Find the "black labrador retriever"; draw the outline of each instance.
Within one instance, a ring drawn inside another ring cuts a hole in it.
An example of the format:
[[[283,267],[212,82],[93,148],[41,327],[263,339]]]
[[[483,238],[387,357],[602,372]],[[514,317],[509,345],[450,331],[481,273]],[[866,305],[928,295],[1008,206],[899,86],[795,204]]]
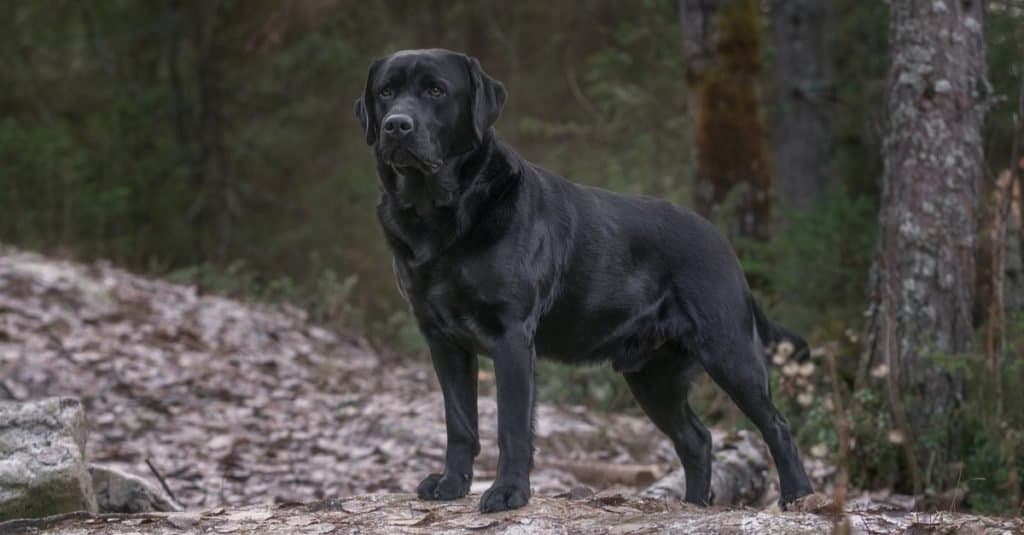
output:
[[[426,477],[416,491],[423,500],[450,500],[467,496],[479,447],[477,417],[477,354],[493,357],[497,390],[499,459],[496,481],[481,497],[480,510],[490,513],[520,507],[528,503],[533,452],[534,370],[537,355],[575,364],[610,360],[654,424],[671,439],[685,469],[687,502],[711,504],[711,443],[709,433],[687,404],[688,384],[700,369],[706,370],[761,431],[780,474],[782,505],[813,492],[785,420],[770,400],[765,346],[786,337],[803,350],[807,346],[797,335],[767,320],[753,299],[737,259],[727,240],[701,216],[662,200],[621,194],[576,184],[521,158],[491,129],[506,102],[505,86],[486,75],[476,59],[447,50],[403,50],[372,63],[364,93],[354,106],[369,145],[374,147],[381,190],[378,217],[391,250],[398,286],[410,305],[427,342],[444,397],[447,443],[444,471]]]

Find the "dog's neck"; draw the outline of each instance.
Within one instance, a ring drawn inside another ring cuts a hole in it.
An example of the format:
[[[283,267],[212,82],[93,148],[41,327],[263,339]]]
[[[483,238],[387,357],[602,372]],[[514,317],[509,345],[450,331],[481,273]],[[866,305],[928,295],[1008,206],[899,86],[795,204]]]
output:
[[[378,174],[380,181],[383,202],[387,202],[392,208],[401,211],[413,211],[422,218],[429,218],[435,215],[437,210],[450,207],[455,203],[461,188],[459,181],[460,172],[467,160],[473,157],[478,149],[447,158],[438,173],[428,174],[413,168],[395,168],[378,157]]]
[[[422,264],[431,260],[472,231],[484,220],[496,201],[506,198],[520,181],[521,171],[507,146],[496,139],[492,131],[488,131],[481,143],[468,151],[448,158],[436,174],[428,175],[405,169],[400,172],[378,157],[378,172],[381,188],[381,199],[378,208],[378,216],[394,253],[412,264]]]

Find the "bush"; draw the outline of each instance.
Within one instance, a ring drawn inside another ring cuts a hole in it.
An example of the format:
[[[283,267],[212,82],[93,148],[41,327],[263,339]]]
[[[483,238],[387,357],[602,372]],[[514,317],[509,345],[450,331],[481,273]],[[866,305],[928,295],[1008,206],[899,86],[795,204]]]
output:
[[[744,242],[739,245],[742,250],[741,261],[755,291],[772,317],[810,338],[835,340],[842,338],[849,329],[860,330],[868,296],[866,290],[876,236],[876,207],[870,199],[850,197],[840,188],[831,192],[825,200],[809,211],[781,214],[789,221],[765,243]]]

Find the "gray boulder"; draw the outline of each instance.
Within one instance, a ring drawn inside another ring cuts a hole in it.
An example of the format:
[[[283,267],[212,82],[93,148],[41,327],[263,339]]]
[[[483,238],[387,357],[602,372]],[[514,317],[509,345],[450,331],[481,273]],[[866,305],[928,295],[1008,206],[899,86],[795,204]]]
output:
[[[182,510],[181,506],[165,493],[162,488],[139,476],[113,467],[93,464],[89,468],[100,512],[109,513],[177,512]]]
[[[84,455],[86,438],[86,424],[83,409],[78,399],[61,397],[27,402],[0,402],[0,521],[16,518],[31,518],[81,510],[97,512],[97,505]]]

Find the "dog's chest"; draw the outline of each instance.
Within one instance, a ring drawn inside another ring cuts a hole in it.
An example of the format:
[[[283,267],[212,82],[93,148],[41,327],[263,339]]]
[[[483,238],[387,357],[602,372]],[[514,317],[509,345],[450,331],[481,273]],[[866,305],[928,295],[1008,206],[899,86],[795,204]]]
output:
[[[395,258],[395,274],[399,288],[420,322],[480,351],[485,351],[491,339],[500,334],[501,326],[499,317],[500,311],[495,290],[503,283],[483,274],[487,271],[475,269],[472,263],[436,261],[428,265],[412,266]]]

